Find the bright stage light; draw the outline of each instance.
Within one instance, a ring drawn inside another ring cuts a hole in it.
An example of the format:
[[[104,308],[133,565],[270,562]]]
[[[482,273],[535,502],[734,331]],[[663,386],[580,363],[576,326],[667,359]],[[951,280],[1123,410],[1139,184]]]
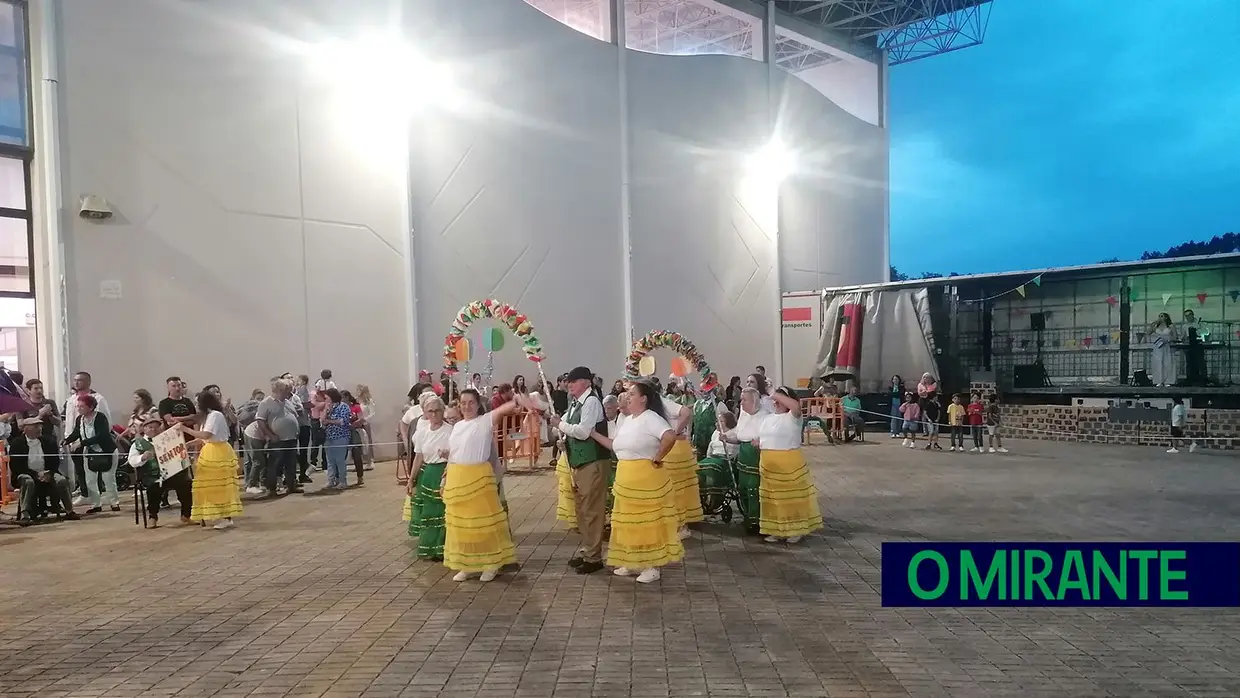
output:
[[[462,96],[448,68],[416,53],[400,36],[393,33],[381,33],[353,41],[330,41],[311,48],[308,52],[312,67],[317,76],[345,95],[372,108],[389,109],[406,115],[424,106],[458,108],[462,100]]]
[[[747,170],[747,175],[755,181],[773,184],[780,184],[791,172],[794,165],[794,159],[791,151],[786,148],[780,139],[774,138],[751,156],[748,163]]]

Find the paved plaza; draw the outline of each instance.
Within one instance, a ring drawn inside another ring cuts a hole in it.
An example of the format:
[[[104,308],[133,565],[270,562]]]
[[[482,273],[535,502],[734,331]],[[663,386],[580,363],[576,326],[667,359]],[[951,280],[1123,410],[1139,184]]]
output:
[[[1228,610],[1114,609],[883,609],[878,594],[880,542],[903,540],[1240,540],[1240,460],[1233,454],[1163,455],[1162,450],[1015,441],[1012,455],[925,454],[873,436],[868,444],[809,447],[828,528],[796,548],[739,536],[738,526],[704,525],[687,544],[687,561],[665,570],[661,583],[645,586],[604,573],[580,577],[566,567],[575,539],[555,523],[555,477],[550,471],[506,478],[522,571],[491,583],[454,583],[442,565],[413,561],[392,464],[381,464],[363,489],[331,497],[300,497],[249,504],[238,528],[222,532],[171,525],[150,532],[134,526],[132,511],[28,529],[0,525],[0,697],[215,696],[635,697],[852,696],[1240,696],[1240,613]]]

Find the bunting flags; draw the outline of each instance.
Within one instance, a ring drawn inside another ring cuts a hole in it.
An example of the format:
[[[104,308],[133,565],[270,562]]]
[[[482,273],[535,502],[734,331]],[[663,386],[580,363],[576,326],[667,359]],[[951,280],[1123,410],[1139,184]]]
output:
[[[1166,306],[1173,294],[1171,293],[1163,293],[1162,295],[1163,305]]]
[[[1041,283],[1041,275],[1037,275],[1032,281],[1033,284],[1039,287],[1040,287]]]
[[[1207,298],[1208,298],[1208,294],[1203,292],[1204,293],[1198,293],[1196,297],[1197,297],[1200,305],[1204,305]]]
[[[1022,285],[1018,287],[1017,286],[1016,290],[1022,298],[1026,297],[1026,292],[1025,287],[1026,286]]]
[[[1228,292],[1231,299],[1235,302],[1240,298],[1240,290],[1234,289]]]
[[[1119,303],[1115,296],[1109,296],[1106,298],[1106,302],[1109,306],[1113,307]]]

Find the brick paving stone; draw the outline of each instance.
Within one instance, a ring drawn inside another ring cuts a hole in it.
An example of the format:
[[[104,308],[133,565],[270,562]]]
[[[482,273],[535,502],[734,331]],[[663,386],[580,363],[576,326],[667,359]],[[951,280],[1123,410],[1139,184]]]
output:
[[[1157,609],[883,609],[878,596],[881,542],[895,540],[1237,540],[1240,534],[1240,472],[1224,454],[1197,454],[1170,461],[1150,449],[1022,441],[1006,456],[911,453],[879,437],[864,444],[806,449],[820,490],[828,527],[799,546],[770,545],[718,524],[704,524],[686,544],[687,560],[666,570],[661,583],[644,587],[603,573],[581,578],[566,567],[576,539],[554,523],[555,479],[549,471],[505,479],[523,572],[486,585],[453,583],[444,567],[412,560],[391,464],[381,465],[363,489],[332,498],[296,497],[249,505],[237,529],[225,532],[171,526],[144,532],[122,514],[27,529],[0,527],[6,608],[0,614],[0,696],[126,697],[329,696],[681,698],[971,696],[1240,696],[1240,615],[1229,611]]]

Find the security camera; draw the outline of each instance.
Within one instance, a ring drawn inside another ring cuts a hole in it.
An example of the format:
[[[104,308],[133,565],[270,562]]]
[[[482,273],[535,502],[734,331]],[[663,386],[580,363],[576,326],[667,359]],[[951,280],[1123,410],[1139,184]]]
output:
[[[93,220],[103,220],[112,217],[113,212],[109,205],[103,197],[93,194],[89,194],[81,197],[79,215],[81,218]]]

